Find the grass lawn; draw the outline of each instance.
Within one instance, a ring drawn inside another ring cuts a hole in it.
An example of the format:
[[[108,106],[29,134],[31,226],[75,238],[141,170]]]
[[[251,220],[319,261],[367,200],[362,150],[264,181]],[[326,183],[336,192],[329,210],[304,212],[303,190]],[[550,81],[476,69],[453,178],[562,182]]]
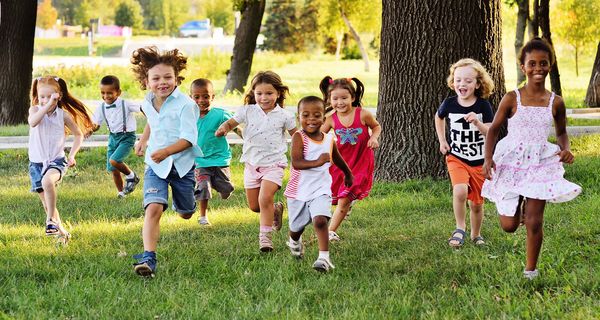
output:
[[[230,200],[211,200],[211,227],[200,227],[195,220],[181,220],[170,209],[163,217],[159,247],[157,277],[151,280],[140,279],[133,272],[131,255],[141,252],[142,194],[138,189],[128,198],[119,201],[108,173],[104,171],[105,148],[85,149],[81,151],[76,169],[69,171],[59,188],[59,209],[74,238],[68,247],[57,247],[52,239],[43,235],[44,215],[37,195],[29,193],[26,150],[3,151],[0,156],[0,229],[0,318],[149,318],[162,319],[185,318],[288,318],[293,319],[316,318],[359,319],[402,318],[551,318],[588,319],[600,316],[600,225],[597,220],[600,191],[600,135],[572,139],[572,146],[577,158],[575,165],[567,166],[566,178],[583,186],[585,192],[575,200],[564,204],[549,204],[546,210],[545,239],[539,266],[542,276],[531,282],[523,280],[525,229],[509,235],[500,230],[493,205],[487,204],[483,232],[489,245],[480,249],[468,243],[460,250],[450,249],[445,242],[454,226],[449,181],[425,180],[400,183],[376,183],[370,197],[358,203],[349,219],[339,230],[342,241],[331,245],[332,259],[337,268],[328,274],[318,274],[310,268],[318,251],[312,228],[305,233],[306,257],[300,261],[293,259],[285,245],[287,226],[274,236],[275,251],[271,254],[259,254],[257,240],[258,216],[246,208],[243,190],[238,189]],[[232,168],[234,184],[242,186],[242,167],[235,160]],[[141,159],[132,156],[127,160],[138,173],[144,169]],[[235,147],[235,158],[239,158],[239,149]]]

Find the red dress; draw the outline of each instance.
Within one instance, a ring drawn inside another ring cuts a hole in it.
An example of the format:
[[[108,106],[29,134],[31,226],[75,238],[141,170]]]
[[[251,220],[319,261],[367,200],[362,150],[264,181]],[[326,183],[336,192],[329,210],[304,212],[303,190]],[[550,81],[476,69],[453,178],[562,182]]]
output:
[[[360,119],[361,107],[356,107],[354,111],[354,119],[352,124],[347,127],[341,123],[336,113],[332,114],[333,128],[337,139],[336,144],[341,155],[348,165],[351,170],[354,177],[353,185],[349,188],[344,185],[344,173],[337,166],[333,165],[329,168],[332,176],[332,196],[333,204],[336,205],[338,198],[347,198],[350,200],[359,200],[365,198],[369,193],[372,187],[374,168],[374,151],[367,146],[370,136],[369,129],[366,125],[362,124]]]

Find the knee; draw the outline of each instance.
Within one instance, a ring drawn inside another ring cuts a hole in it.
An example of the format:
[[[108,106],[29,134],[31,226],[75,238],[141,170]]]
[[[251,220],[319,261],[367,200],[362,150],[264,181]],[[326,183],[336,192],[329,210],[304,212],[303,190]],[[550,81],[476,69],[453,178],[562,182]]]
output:
[[[518,220],[502,220],[501,218],[500,223],[501,227],[504,231],[509,233],[513,233],[518,229],[519,225],[520,224]]]
[[[453,196],[455,200],[462,202],[466,202],[467,201],[468,191],[463,189],[464,188],[455,188],[453,192]]]
[[[194,215],[192,214],[185,214],[179,213],[179,217],[180,217],[184,219],[188,220]]]
[[[543,228],[543,220],[536,217],[532,217],[526,216],[525,220],[525,224],[529,232],[537,233],[540,232]]]
[[[145,211],[145,215],[148,219],[159,220],[162,214],[163,210],[163,204],[157,203],[152,203],[147,206]]]
[[[113,159],[110,159],[109,162],[112,166],[115,166],[119,164],[120,163]]]
[[[322,229],[326,229],[328,226],[328,219],[322,216],[318,216],[313,219],[313,224],[315,229],[321,230]]]
[[[44,190],[45,191],[50,190],[54,188],[54,181],[46,176],[44,176],[44,177],[41,182],[42,182],[42,187]]]
[[[260,206],[258,204],[254,205],[250,204],[249,207],[250,210],[257,213],[260,212]]]

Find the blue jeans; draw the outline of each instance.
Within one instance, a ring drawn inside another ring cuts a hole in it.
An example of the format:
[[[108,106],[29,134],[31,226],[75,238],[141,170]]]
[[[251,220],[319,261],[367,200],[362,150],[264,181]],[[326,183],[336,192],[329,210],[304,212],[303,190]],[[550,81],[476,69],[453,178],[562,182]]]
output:
[[[196,209],[196,204],[194,196],[195,183],[194,174],[194,166],[182,177],[180,177],[174,165],[165,180],[157,176],[149,165],[146,169],[144,177],[144,197],[143,204],[145,209],[150,203],[156,203],[163,204],[163,210],[168,209],[168,186],[170,185],[172,190],[173,204],[173,210],[181,214],[193,214]]]
[[[60,172],[60,177],[59,182],[67,171],[67,163],[64,157],[60,157],[49,162],[44,171],[43,167],[43,163],[29,162],[29,175],[31,183],[31,187],[30,191],[39,193],[43,192],[42,181],[44,174],[50,169],[55,169]]]

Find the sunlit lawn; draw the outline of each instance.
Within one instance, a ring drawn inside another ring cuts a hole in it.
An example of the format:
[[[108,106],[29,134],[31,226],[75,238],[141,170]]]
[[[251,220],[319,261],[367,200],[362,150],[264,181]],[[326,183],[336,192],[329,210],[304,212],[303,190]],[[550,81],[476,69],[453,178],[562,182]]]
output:
[[[69,247],[57,247],[53,239],[44,236],[44,217],[38,197],[29,192],[26,150],[1,151],[0,160],[0,316],[28,319],[43,318],[224,318],[326,318],[349,319],[398,318],[553,318],[588,319],[600,316],[600,226],[597,222],[600,191],[600,135],[572,140],[577,162],[567,168],[567,178],[582,185],[585,192],[571,203],[548,205],[545,216],[545,240],[539,266],[541,277],[533,282],[523,280],[525,229],[511,235],[500,231],[493,205],[487,204],[483,233],[489,245],[478,249],[469,243],[459,250],[449,249],[445,241],[454,227],[449,182],[429,180],[376,184],[370,197],[358,203],[349,219],[339,230],[342,241],[331,245],[332,259],[337,268],[329,274],[318,274],[310,268],[318,251],[312,229],[305,234],[306,258],[300,261],[293,259],[285,245],[287,227],[274,236],[275,250],[272,254],[259,254],[257,240],[258,216],[246,208],[242,186],[242,169],[237,160],[233,164],[233,179],[238,188],[231,199],[211,201],[211,227],[201,228],[195,220],[181,220],[169,209],[162,218],[157,277],[151,280],[140,279],[133,272],[131,255],[141,252],[142,194],[138,189],[128,198],[119,201],[108,173],[104,171],[105,148],[85,149],[80,153],[77,170],[70,170],[59,188],[59,209],[74,237]],[[142,172],[142,160],[131,156],[128,161],[138,173]],[[235,147],[235,160],[240,155]]]

